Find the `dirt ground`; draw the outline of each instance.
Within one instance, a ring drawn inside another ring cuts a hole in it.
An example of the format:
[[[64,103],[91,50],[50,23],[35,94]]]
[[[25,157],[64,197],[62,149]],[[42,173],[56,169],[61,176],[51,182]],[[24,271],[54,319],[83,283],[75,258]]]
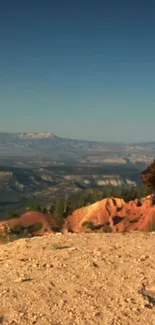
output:
[[[153,298],[148,298],[148,296],[143,296],[139,290],[145,285],[147,286],[155,284],[155,233],[140,233],[119,234],[70,234],[64,235],[60,234],[43,237],[37,237],[29,239],[23,239],[0,246],[0,324],[25,325],[35,324],[40,325],[126,325],[155,325],[155,310]]]

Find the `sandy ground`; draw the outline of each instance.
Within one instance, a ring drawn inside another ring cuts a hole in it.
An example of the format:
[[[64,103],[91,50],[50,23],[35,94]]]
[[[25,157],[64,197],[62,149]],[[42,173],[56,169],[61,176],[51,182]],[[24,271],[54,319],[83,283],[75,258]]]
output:
[[[150,285],[155,283],[155,233],[144,234],[142,233],[120,234],[98,234],[71,234],[63,235],[59,234],[46,237],[38,237],[30,239],[22,239],[15,242],[0,246],[0,324],[25,325],[37,324],[38,325],[93,325],[98,324],[107,325],[141,325],[155,325],[155,308],[148,298],[142,295],[139,291],[143,285]]]

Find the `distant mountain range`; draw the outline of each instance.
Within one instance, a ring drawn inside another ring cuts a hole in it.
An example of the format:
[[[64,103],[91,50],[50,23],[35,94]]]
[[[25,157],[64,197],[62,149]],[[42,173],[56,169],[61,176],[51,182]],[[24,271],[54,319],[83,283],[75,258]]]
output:
[[[102,142],[83,140],[72,139],[59,137],[52,133],[16,133],[0,132],[0,157],[19,157],[17,156],[30,157],[49,158],[51,162],[51,158],[54,161],[72,162],[73,164],[76,162],[85,164],[112,163],[122,164],[131,163],[140,163],[142,162],[147,164],[150,163],[155,155],[155,142],[132,144],[109,142]]]
[[[1,194],[0,201],[0,216],[4,214],[6,206],[11,208],[21,208],[26,205],[29,200],[36,200],[50,202],[57,195],[64,195],[76,192],[82,189],[92,189],[96,188],[101,189],[107,186],[119,186],[128,187],[137,185],[141,185],[140,173],[153,159],[155,155],[155,142],[149,143],[133,144],[101,142],[63,138],[59,137],[52,133],[14,133],[0,132],[0,190]]]

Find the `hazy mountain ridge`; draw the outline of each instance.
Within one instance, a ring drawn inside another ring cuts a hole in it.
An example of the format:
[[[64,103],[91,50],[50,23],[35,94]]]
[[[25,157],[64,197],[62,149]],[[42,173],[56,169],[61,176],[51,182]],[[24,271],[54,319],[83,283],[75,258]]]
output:
[[[59,137],[52,133],[14,133],[0,132],[0,156],[30,156],[49,157],[53,160],[64,161],[68,161],[72,159],[74,164],[76,162],[85,164],[90,163],[96,164],[97,163],[103,164],[106,163],[116,163],[120,164],[133,163],[139,162],[150,163],[155,155],[155,142],[132,144],[121,143],[111,142],[102,142],[83,140],[64,138]]]

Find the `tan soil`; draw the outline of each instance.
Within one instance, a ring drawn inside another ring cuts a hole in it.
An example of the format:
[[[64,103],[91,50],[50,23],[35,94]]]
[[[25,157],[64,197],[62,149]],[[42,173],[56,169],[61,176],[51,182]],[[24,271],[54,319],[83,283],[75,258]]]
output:
[[[139,291],[143,284],[150,285],[155,283],[155,233],[140,233],[119,234],[93,234],[70,234],[64,235],[60,234],[28,239],[22,239],[15,242],[0,246],[0,324],[29,325],[33,324],[42,325],[128,325],[155,325],[155,309]],[[55,249],[60,247],[64,249]]]

